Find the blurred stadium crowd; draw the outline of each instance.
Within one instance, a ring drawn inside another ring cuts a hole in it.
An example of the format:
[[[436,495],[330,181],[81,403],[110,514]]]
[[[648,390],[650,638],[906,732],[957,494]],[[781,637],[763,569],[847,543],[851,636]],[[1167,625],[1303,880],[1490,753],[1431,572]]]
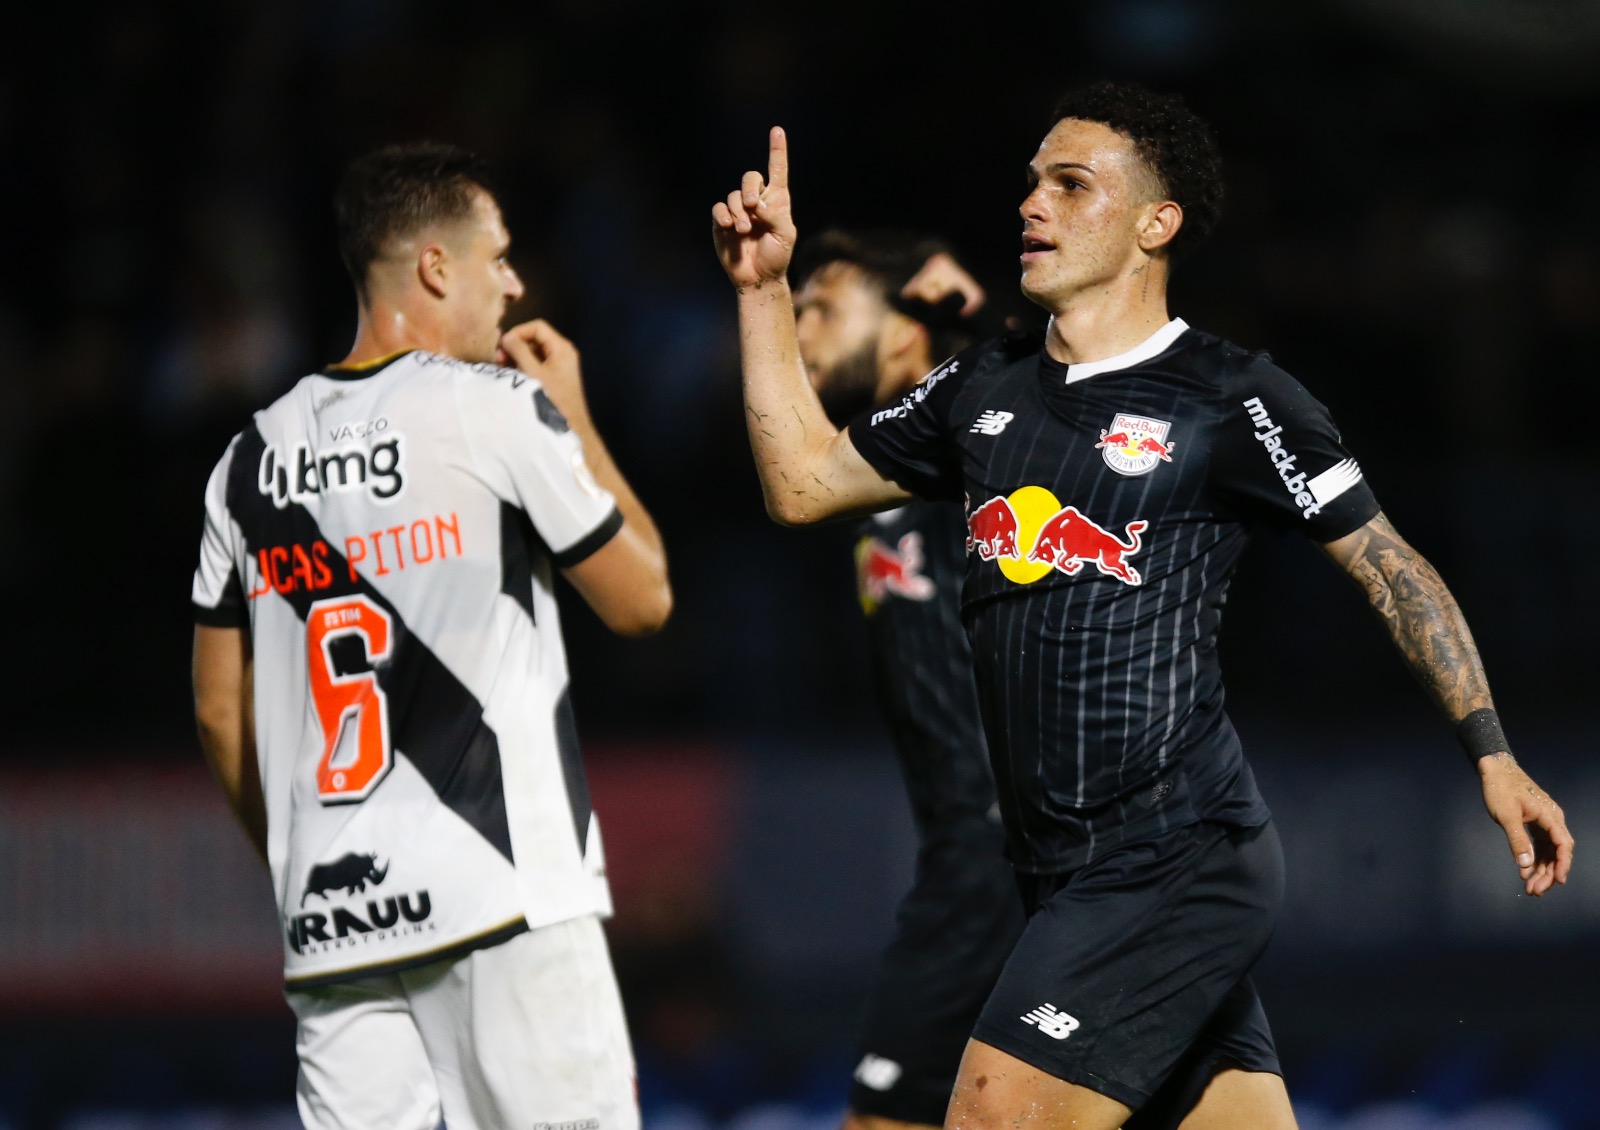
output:
[[[9,600],[0,784],[45,780],[56,797],[101,774],[182,772],[196,763],[187,701],[188,601],[205,475],[249,412],[348,347],[354,311],[333,247],[328,201],[340,165],[373,144],[428,135],[470,146],[495,162],[527,296],[516,314],[547,316],[582,348],[595,416],[666,536],[679,598],[673,625],[646,644],[609,639],[575,602],[568,631],[578,715],[595,763],[597,807],[620,851],[615,939],[639,1048],[647,1127],[833,1126],[850,1065],[852,1005],[909,864],[908,823],[867,691],[846,530],[782,531],[765,520],[744,437],[730,296],[708,245],[708,208],[739,172],[760,162],[769,123],[789,128],[801,234],[832,224],[928,229],[951,240],[1005,312],[1029,318],[1012,281],[1022,174],[1058,90],[1093,77],[1133,78],[1183,92],[1219,132],[1230,189],[1222,227],[1176,278],[1174,313],[1274,357],[1329,404],[1395,523],[1440,566],[1473,623],[1513,741],[1544,776],[1578,781],[1591,747],[1600,466],[1590,431],[1599,412],[1600,234],[1588,220],[1600,168],[1600,5],[1591,0],[1319,0],[1128,0],[988,5],[947,19],[907,8],[831,3],[739,13],[702,3],[334,0],[223,4],[32,5],[20,55],[0,77],[0,129],[17,266],[0,301],[0,576]],[[1575,883],[1559,929],[1473,931],[1372,893],[1391,853],[1416,852],[1419,872],[1449,874],[1454,840],[1336,809],[1342,866],[1315,866],[1324,843],[1280,817],[1305,909],[1263,971],[1308,1130],[1600,1127],[1595,1030],[1600,905]],[[1336,575],[1305,545],[1268,541],[1245,564],[1223,641],[1234,704],[1272,803],[1327,824],[1330,804],[1393,806],[1416,762],[1440,812],[1467,790],[1459,757]],[[0,1127],[275,1126],[294,1063],[268,970],[266,1003],[124,1004],[1,993]],[[0,894],[14,899],[53,832],[13,802],[0,826]],[[0,985],[15,981],[37,943],[0,925]],[[1506,965],[1557,969],[1556,982],[1518,988]],[[1590,798],[1566,791],[1580,842]],[[1317,939],[1344,929],[1360,942],[1335,954]],[[106,945],[96,975],[115,982],[119,948]],[[1354,917],[1322,923],[1314,908],[1337,904]]]

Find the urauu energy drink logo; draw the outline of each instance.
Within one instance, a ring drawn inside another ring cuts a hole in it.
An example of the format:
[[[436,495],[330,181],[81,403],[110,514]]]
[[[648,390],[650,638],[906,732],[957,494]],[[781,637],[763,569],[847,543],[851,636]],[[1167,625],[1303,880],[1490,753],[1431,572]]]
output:
[[[433,930],[431,898],[427,890],[383,897],[377,890],[388,876],[389,865],[379,866],[376,854],[348,853],[332,861],[311,866],[300,902],[303,909],[313,896],[323,903],[345,903],[292,915],[286,923],[287,940],[294,953],[312,956],[420,934]],[[369,885],[374,888],[372,897],[350,906],[348,901],[366,892]]]
[[[967,549],[969,554],[976,552],[982,561],[995,561],[1005,577],[1017,584],[1031,584],[1056,571],[1074,577],[1092,563],[1099,573],[1132,585],[1142,584],[1142,574],[1126,560],[1142,550],[1142,534],[1149,526],[1143,519],[1127,523],[1120,537],[1072,506],[1063,506],[1048,489],[1027,485],[1006,496],[998,496],[969,511]]]
[[[1102,450],[1103,459],[1110,468],[1122,475],[1133,476],[1146,474],[1161,462],[1170,462],[1175,443],[1166,440],[1171,427],[1170,422],[1124,413],[1117,413],[1110,428],[1102,430],[1096,448]]]

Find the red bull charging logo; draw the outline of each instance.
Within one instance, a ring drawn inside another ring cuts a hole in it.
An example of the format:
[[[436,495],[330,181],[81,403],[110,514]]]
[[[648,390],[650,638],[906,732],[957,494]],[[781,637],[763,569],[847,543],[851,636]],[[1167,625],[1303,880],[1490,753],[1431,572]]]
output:
[[[856,553],[858,593],[863,609],[870,615],[889,597],[898,597],[918,601],[930,600],[935,593],[935,583],[923,573],[924,560],[921,534],[910,532],[900,538],[894,548],[877,537],[863,537],[858,543]]]
[[[1171,453],[1177,445],[1167,439],[1171,427],[1170,422],[1119,412],[1109,429],[1102,429],[1100,441],[1096,444],[1108,466],[1120,474],[1131,476],[1146,474],[1161,462],[1172,462]]]
[[[1007,496],[998,496],[969,511],[967,549],[984,561],[995,561],[1006,578],[1018,584],[1031,584],[1055,571],[1075,577],[1088,565],[1094,565],[1098,572],[1134,586],[1143,583],[1141,573],[1126,560],[1142,549],[1142,535],[1149,523],[1141,520],[1127,523],[1121,537],[1100,525],[1071,505],[1063,507],[1051,492],[1042,487],[1026,486]]]

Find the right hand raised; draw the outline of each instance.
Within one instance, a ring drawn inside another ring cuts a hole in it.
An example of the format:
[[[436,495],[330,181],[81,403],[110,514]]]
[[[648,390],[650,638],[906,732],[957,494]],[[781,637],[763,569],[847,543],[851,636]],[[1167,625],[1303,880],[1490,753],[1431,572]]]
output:
[[[718,202],[712,209],[714,243],[722,266],[735,286],[742,289],[784,279],[796,244],[796,229],[792,218],[788,182],[788,160],[786,136],[781,127],[773,127],[770,134],[768,172],[765,180],[758,171],[745,172],[740,189],[731,192],[725,202]]]

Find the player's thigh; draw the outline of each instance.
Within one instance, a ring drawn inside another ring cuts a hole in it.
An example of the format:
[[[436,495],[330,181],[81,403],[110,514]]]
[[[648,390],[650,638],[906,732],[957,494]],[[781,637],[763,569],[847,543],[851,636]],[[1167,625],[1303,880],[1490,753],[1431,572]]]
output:
[[[1196,1107],[1218,1076],[1225,1073],[1269,1076],[1281,1080],[1282,1070],[1265,1010],[1248,976],[1229,993],[1215,1013],[1208,1019],[1200,1035],[1147,1102],[1128,1121],[1124,1130],[1176,1130]],[[1263,1104],[1261,1118],[1270,1122],[1274,1104]],[[1232,1093],[1227,1086],[1218,1095]]]
[[[1253,1130],[1298,1130],[1283,1077],[1273,1073],[1226,1069],[1215,1075],[1196,1106],[1180,1124],[1182,1130],[1233,1130],[1240,1127],[1249,1127]]]
[[[402,974],[423,1039],[438,1074],[445,1121],[452,1130],[485,1130],[553,1124],[596,1130],[637,1130],[639,1123],[632,1056],[624,1014],[601,924],[593,915],[538,928],[453,961]]]
[[[1233,833],[1213,825],[1199,825],[1117,848],[1076,873],[1052,879],[974,1029],[973,1038],[1026,1062],[1049,1076],[1093,1090],[1134,1110],[1145,1108],[1199,1040],[1212,1017],[1237,988],[1269,938],[1282,889],[1272,859],[1254,859],[1259,833]]]
[[[378,1126],[400,1130],[433,1130],[440,1125],[441,1104],[432,1069],[403,991],[396,977],[379,977],[317,989],[286,992],[287,999],[297,1018],[297,1049],[299,1060],[297,1103],[302,1120],[310,1130],[361,1130]]]
[[[1000,1050],[975,1039],[967,1044],[945,1122],[946,1130],[1056,1130],[1117,1130],[1129,1115],[1131,1108],[1094,1090],[1063,1080]]]

